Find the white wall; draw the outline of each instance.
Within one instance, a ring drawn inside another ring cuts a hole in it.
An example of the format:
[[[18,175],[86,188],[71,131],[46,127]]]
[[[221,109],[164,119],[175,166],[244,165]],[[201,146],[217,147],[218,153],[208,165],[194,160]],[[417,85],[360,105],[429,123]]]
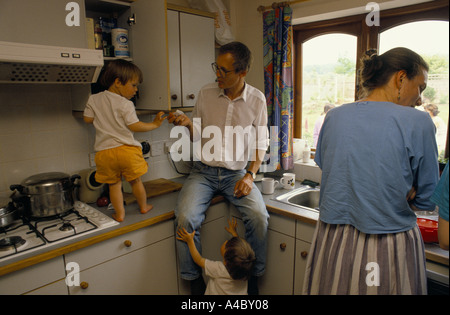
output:
[[[89,153],[94,152],[93,147],[95,134],[93,126],[86,125],[82,120],[73,116],[69,86],[61,85],[28,85],[0,84],[0,197],[8,197],[11,193],[8,187],[12,184],[20,184],[22,180],[34,174],[57,171],[74,174],[85,168],[89,168]],[[144,181],[159,178],[173,178],[177,176],[166,155],[148,159],[149,171],[143,178]],[[161,128],[151,132],[135,134],[136,139],[154,141],[169,139],[170,127],[166,121]],[[152,121],[153,117],[146,115],[139,118],[144,121]]]

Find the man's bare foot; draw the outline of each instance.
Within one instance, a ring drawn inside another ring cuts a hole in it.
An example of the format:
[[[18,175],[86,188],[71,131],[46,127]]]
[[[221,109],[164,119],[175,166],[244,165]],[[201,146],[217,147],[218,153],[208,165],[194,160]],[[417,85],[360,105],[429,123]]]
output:
[[[153,205],[149,205],[147,204],[145,208],[140,210],[141,215],[142,214],[145,214],[151,210],[153,209]]]
[[[117,215],[115,212],[114,214],[112,214],[113,219],[117,221],[118,222],[123,222],[124,220],[125,215],[119,216],[121,215]]]

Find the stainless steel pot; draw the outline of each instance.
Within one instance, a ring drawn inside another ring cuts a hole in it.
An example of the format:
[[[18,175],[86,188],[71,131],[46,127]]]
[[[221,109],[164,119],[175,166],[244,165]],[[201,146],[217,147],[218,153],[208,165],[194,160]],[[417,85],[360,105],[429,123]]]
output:
[[[73,194],[74,180],[81,177],[78,175],[69,176],[68,174],[57,172],[51,172],[34,175],[26,179],[19,185],[11,185],[9,189],[18,191],[20,195],[13,197],[13,200],[20,200],[21,205],[24,207],[25,213],[32,217],[37,218],[47,217],[65,213],[73,208],[74,201]]]
[[[0,228],[8,227],[10,225],[17,219],[17,210],[14,206],[12,202],[10,202],[6,205],[0,205]]]

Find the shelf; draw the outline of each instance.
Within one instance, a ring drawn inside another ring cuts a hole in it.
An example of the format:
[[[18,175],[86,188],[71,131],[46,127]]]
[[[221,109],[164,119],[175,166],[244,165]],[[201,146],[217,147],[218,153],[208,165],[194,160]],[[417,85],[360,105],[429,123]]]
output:
[[[112,0],[85,0],[85,2],[86,10],[89,11],[107,13],[120,13],[130,8],[131,3],[122,1]]]

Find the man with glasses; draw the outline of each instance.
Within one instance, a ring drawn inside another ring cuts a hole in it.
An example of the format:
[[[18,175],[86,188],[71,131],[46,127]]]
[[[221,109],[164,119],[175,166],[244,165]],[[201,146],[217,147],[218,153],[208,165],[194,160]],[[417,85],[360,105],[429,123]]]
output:
[[[194,164],[191,172],[180,193],[175,212],[177,229],[185,228],[189,233],[195,232],[194,242],[201,253],[200,228],[211,200],[216,195],[223,195],[241,214],[246,229],[245,238],[252,247],[256,255],[252,277],[249,281],[248,294],[257,294],[257,278],[264,273],[267,247],[266,237],[269,216],[261,194],[253,182],[268,146],[267,117],[266,99],[263,93],[245,82],[245,78],[250,68],[251,52],[243,43],[233,42],[221,47],[216,62],[211,65],[217,77],[216,83],[205,86],[199,93],[197,102],[192,115],[194,122],[198,119],[202,122],[197,125],[185,115],[173,116],[169,118],[169,122],[177,126],[184,126],[188,128],[193,141],[201,141],[201,148],[210,140],[199,136],[206,127],[218,128],[223,136],[220,153],[221,158],[209,159],[202,155]],[[201,270],[191,258],[188,247],[185,243],[178,241],[177,248],[182,279],[191,281],[191,294],[201,294],[206,290]],[[235,141],[226,136],[226,128],[240,128],[258,130],[256,137],[246,137],[247,141],[241,142]],[[238,157],[235,152],[243,149],[244,154]],[[231,149],[234,152],[224,152]]]

